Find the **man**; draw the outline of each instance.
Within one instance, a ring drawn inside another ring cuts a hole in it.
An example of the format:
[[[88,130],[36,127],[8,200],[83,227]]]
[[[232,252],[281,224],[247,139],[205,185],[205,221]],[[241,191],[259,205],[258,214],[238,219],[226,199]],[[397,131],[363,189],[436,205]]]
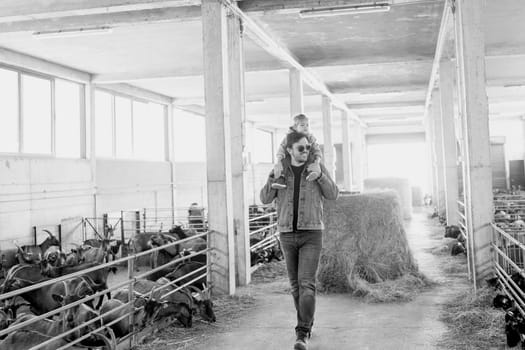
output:
[[[281,247],[285,257],[294,302],[297,313],[297,318],[295,350],[307,350],[307,339],[311,333],[315,310],[316,276],[322,246],[323,214],[323,199],[335,200],[338,195],[338,189],[323,165],[308,160],[310,146],[305,135],[297,132],[292,132],[287,135],[286,145],[287,155],[283,162],[283,172],[284,180],[278,185],[272,171],[260,194],[261,203],[269,204],[276,198],[278,220],[277,228],[280,233]]]

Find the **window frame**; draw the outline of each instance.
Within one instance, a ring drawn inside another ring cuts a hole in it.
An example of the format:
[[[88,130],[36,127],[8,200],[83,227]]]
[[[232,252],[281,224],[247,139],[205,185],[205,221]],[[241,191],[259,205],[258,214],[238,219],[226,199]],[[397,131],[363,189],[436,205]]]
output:
[[[144,103],[146,104],[155,103],[162,107],[162,119],[163,135],[165,135],[168,127],[167,122],[169,105],[162,103],[124,93],[100,86],[95,86],[94,93],[98,91],[106,93],[111,96],[111,107],[112,143],[112,153],[111,157],[105,156],[101,157],[95,154],[96,158],[109,160],[128,161],[160,162],[168,161],[168,153],[165,145],[162,149],[163,154],[157,159],[152,159],[136,158],[135,129],[135,117],[134,102]],[[132,158],[123,158],[117,157],[117,145],[116,147],[118,129],[116,131],[116,102],[115,104],[116,97],[125,98],[130,100],[131,108],[131,138]],[[164,143],[166,143],[166,139],[164,139]]]
[[[6,70],[11,71],[17,74],[17,122],[18,126],[17,145],[17,152],[4,152],[0,151],[0,157],[10,157],[14,156],[22,158],[53,159],[86,159],[86,148],[85,143],[86,135],[86,107],[85,109],[86,102],[85,98],[86,84],[63,78],[23,68],[0,63],[0,68]],[[24,152],[23,108],[23,96],[22,92],[23,88],[23,75],[30,77],[50,81],[50,106],[51,110],[50,129],[50,153],[38,153]],[[56,96],[55,83],[57,79],[76,84],[79,86],[79,92],[80,96],[79,103],[79,133],[78,141],[80,144],[80,152],[79,157],[56,157]]]
[[[274,142],[274,134],[273,132],[266,129],[255,126],[253,128],[253,132],[252,136],[254,141],[257,138],[256,133],[259,132],[266,134],[265,136],[269,136],[270,148],[270,152],[271,152],[269,157],[268,160],[264,161],[259,161],[253,164],[271,164],[275,161]],[[251,157],[252,163],[254,156],[255,150],[254,145],[252,140],[251,148],[252,146],[251,153],[252,153]]]

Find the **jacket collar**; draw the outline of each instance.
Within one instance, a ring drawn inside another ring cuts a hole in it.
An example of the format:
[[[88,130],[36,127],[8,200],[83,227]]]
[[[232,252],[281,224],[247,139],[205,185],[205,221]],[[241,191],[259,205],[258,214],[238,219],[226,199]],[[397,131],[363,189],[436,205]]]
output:
[[[282,160],[284,169],[288,169],[291,173],[292,172],[291,163],[291,157],[288,153],[285,158]],[[305,170],[308,166],[308,165],[312,163],[310,156],[305,164]],[[304,170],[303,171],[304,173]]]

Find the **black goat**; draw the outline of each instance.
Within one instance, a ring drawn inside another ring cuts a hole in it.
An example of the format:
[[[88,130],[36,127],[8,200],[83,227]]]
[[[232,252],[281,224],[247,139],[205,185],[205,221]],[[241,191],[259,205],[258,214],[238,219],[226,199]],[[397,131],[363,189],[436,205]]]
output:
[[[60,246],[60,242],[51,232],[47,230],[42,230],[50,235],[39,245],[25,245],[18,248],[18,260],[20,264],[27,263],[38,263],[42,258],[47,250],[52,246]]]

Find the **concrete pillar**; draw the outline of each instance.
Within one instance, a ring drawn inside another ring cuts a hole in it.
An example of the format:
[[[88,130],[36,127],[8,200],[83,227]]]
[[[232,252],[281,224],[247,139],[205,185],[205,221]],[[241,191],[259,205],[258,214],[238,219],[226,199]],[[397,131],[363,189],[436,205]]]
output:
[[[96,127],[95,122],[96,118],[95,113],[95,87],[91,84],[86,84],[85,92],[85,96],[86,118],[86,124],[89,120],[89,127],[86,125],[86,134],[89,130],[89,137],[86,137],[89,143],[86,147],[86,150],[89,150],[89,154],[91,173],[91,181],[95,189],[93,196],[93,217],[97,217],[97,178],[96,173],[97,175],[96,140]]]
[[[428,165],[427,173],[427,177],[428,187],[426,193],[430,193],[434,199],[434,170],[433,172],[434,167],[432,147],[432,133],[430,120],[430,113],[429,111],[427,118],[423,121],[425,133],[425,144],[427,156],[429,160]]]
[[[346,111],[342,111],[341,114],[342,136],[342,156],[343,158],[341,163],[343,167],[344,188],[348,191],[352,191],[352,177],[353,161],[354,157],[351,151],[350,126],[349,118]]]
[[[245,111],[244,68],[244,54],[240,20],[232,15],[228,15],[228,21],[229,67],[230,73],[229,78],[231,144],[232,150],[232,178],[233,200],[233,214],[235,238],[235,256],[237,285],[243,286],[249,283],[251,279],[250,266],[251,268],[250,253],[247,189],[247,167],[245,153],[246,138],[245,133],[246,124]]]
[[[323,159],[324,164],[328,171],[332,179],[335,179],[335,152],[333,144],[332,131],[332,107],[330,99],[326,96],[322,96],[322,103],[323,125],[324,146],[323,148],[324,152]]]
[[[368,178],[369,169],[368,168],[368,145],[365,130],[362,126],[361,131],[360,136],[361,134],[362,155],[362,159],[361,163],[363,167],[362,168],[362,178],[360,191],[363,191],[364,185],[364,179]]]
[[[444,171],[445,195],[445,202],[447,225],[458,225],[458,185],[456,143],[454,113],[454,90],[453,86],[454,82],[454,67],[452,61],[444,61],[440,63],[439,80],[439,89],[441,100],[441,116],[440,120],[442,131],[442,143]]]
[[[166,159],[170,165],[170,189],[171,209],[173,221],[171,225],[175,224],[174,220],[175,216],[175,169],[174,165],[175,161],[174,154],[174,136],[175,134],[173,106],[171,105],[165,107],[165,153]]]
[[[232,182],[229,82],[228,41],[227,21],[225,9],[220,2],[213,0],[203,0],[201,5],[203,42],[204,72],[207,167],[208,211],[208,221],[210,232],[209,244],[213,249],[209,260],[211,264],[210,277],[214,292],[235,294],[235,261]]]
[[[363,191],[364,170],[365,166],[364,159],[364,135],[362,127],[359,123],[354,121],[351,125],[351,131],[350,135],[351,141],[352,174],[353,184],[353,188],[358,191]]]
[[[290,99],[290,111],[292,119],[296,115],[304,113],[304,97],[303,88],[302,73],[295,68],[291,68],[289,74]]]
[[[472,279],[475,287],[482,285],[484,279],[492,273],[490,245],[492,234],[491,222],[493,217],[492,178],[490,155],[488,102],[485,85],[485,47],[483,27],[483,12],[484,2],[476,1],[456,0],[456,10],[454,14],[454,19],[456,30],[456,55],[459,67],[460,109],[463,128],[465,170],[464,174],[468,239]]]
[[[427,143],[430,159],[430,174],[431,180],[432,202],[432,206],[438,208],[438,186],[437,169],[437,165],[435,149],[435,124],[433,121],[433,114],[432,109],[435,107],[431,104],[427,119],[425,122]]]
[[[440,215],[445,213],[446,208],[445,203],[445,193],[444,170],[444,160],[442,143],[443,133],[441,122],[441,101],[439,91],[435,91],[432,95],[432,107],[431,111],[432,113],[431,120],[433,127],[434,154],[437,189],[437,204],[438,212]]]
[[[274,146],[273,152],[273,156],[276,157],[277,153],[282,142],[285,138],[288,130],[279,129],[275,129],[273,133],[273,148]],[[274,158],[274,163],[276,160],[276,158]]]

